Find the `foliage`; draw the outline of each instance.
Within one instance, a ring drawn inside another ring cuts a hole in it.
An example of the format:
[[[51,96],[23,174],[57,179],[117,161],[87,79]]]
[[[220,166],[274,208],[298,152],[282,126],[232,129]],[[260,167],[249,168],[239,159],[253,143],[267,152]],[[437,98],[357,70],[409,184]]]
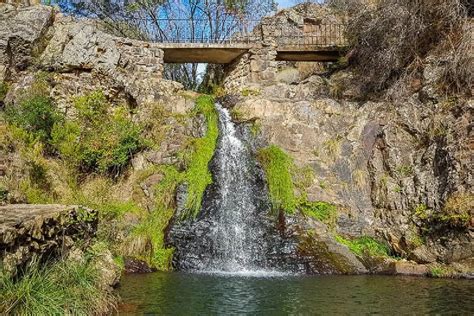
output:
[[[196,101],[195,113],[199,113],[205,116],[207,124],[207,131],[204,137],[195,139],[192,144],[192,151],[187,162],[187,168],[184,177],[184,181],[187,185],[187,198],[185,206],[188,212],[184,216],[196,216],[200,209],[204,192],[207,186],[212,183],[212,176],[208,166],[214,154],[217,142],[218,134],[218,116],[214,106],[214,101],[212,97],[208,96],[201,96]]]
[[[51,139],[51,132],[54,125],[62,120],[62,116],[57,111],[50,98],[43,93],[39,93],[32,90],[27,90],[17,106],[9,105],[6,109],[6,118],[9,123],[21,128],[46,143]]]
[[[30,265],[20,277],[11,278],[5,271],[0,270],[0,313],[19,315],[30,315],[97,314],[104,314],[114,309],[116,302],[116,297],[101,288],[101,277],[100,272],[92,262],[93,257],[89,254],[85,260],[80,262],[69,260],[51,263],[45,266],[41,266],[37,263]]]
[[[413,210],[413,219],[421,228],[426,233],[441,229],[448,227],[460,229],[464,229],[468,228],[471,222],[472,214],[474,207],[474,195],[469,193],[459,193],[450,196],[447,200],[443,208],[437,211],[429,208],[424,204],[420,204]]]
[[[294,212],[297,203],[294,191],[294,185],[292,180],[292,176],[290,171],[293,165],[293,161],[291,157],[281,149],[274,145],[270,146],[259,150],[257,157],[266,174],[269,190],[271,200],[274,210],[278,211],[282,210],[290,214]]]
[[[332,160],[337,159],[341,152],[341,148],[343,140],[343,138],[341,135],[337,135],[337,136],[325,141],[323,144],[323,147],[327,155],[328,159]]]
[[[410,165],[401,165],[396,168],[396,172],[399,176],[400,177],[408,177],[412,175],[413,175],[414,171],[412,166]]]
[[[445,204],[439,217],[439,220],[453,227],[468,227],[474,214],[474,194],[466,193],[459,193],[450,196],[447,200]]]
[[[141,136],[142,128],[132,122],[126,108],[122,106],[112,109],[101,91],[95,92],[76,98],[74,104],[78,118],[74,121],[67,121],[56,124],[53,128],[51,142],[62,158],[66,160],[74,167],[86,172],[91,171],[102,173],[117,174],[126,167],[133,155],[145,146]]]
[[[245,97],[252,96],[259,96],[261,93],[262,92],[258,89],[245,88],[241,90],[241,95]]]
[[[352,252],[359,256],[368,256],[372,257],[383,256],[388,256],[390,251],[388,247],[384,244],[378,241],[373,238],[368,236],[364,236],[354,239],[350,240],[346,239],[339,235],[335,236],[336,241],[347,246]]]
[[[8,197],[8,190],[4,187],[1,185],[0,186],[0,203],[6,202]]]
[[[435,264],[430,267],[429,275],[434,278],[441,278],[452,277],[455,273],[455,271],[450,267],[439,264]]]

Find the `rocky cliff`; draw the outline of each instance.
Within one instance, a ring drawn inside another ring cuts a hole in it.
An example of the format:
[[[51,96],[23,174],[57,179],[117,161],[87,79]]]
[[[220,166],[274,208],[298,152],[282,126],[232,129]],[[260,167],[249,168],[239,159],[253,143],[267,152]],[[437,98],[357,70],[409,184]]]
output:
[[[225,86],[234,96],[228,104],[234,117],[251,136],[255,154],[274,144],[291,158],[293,165],[290,171],[299,203],[294,214],[274,219],[273,223],[293,243],[312,271],[344,272],[385,271],[380,262],[396,262],[386,256],[408,259],[420,264],[443,265],[462,273],[473,273],[473,180],[474,136],[472,128],[474,104],[472,98],[439,93],[436,84],[443,66],[443,56],[431,55],[423,60],[423,78],[405,85],[411,93],[395,100],[381,97],[369,99],[362,95],[352,70],[342,62],[329,67],[318,64],[286,63],[245,56],[228,70]],[[191,181],[187,170],[193,169],[192,156],[201,150],[199,139],[209,131],[206,121],[210,116],[195,107],[196,93],[184,92],[180,84],[161,79],[163,52],[154,44],[115,37],[101,31],[97,23],[64,17],[45,6],[17,9],[8,5],[0,5],[0,78],[9,88],[1,104],[19,105],[23,92],[33,87],[38,72],[47,73],[48,96],[68,120],[77,120],[81,107],[74,105],[78,97],[100,90],[114,110],[125,104],[129,120],[143,126],[142,136],[152,141],[134,152],[125,168],[113,173],[103,174],[72,165],[64,168],[65,155],[59,148],[43,155],[41,162],[48,185],[34,186],[55,202],[68,203],[77,201],[103,209],[108,226],[104,233],[118,244],[115,253],[154,263],[159,268],[169,268],[172,251],[164,246],[164,232],[183,193],[181,184]],[[0,199],[6,203],[35,202],[25,190],[24,180],[32,181],[34,173],[28,168],[31,158],[17,140],[10,125],[3,122],[1,127],[5,132],[0,138]],[[369,256],[366,247],[361,252],[356,243],[367,238],[385,246],[384,255]],[[278,19],[298,21],[306,11],[289,11],[278,14]],[[309,218],[314,206],[323,205],[330,216]],[[350,259],[335,269],[334,254]],[[270,44],[255,56],[272,55]],[[174,196],[178,187],[177,204]]]

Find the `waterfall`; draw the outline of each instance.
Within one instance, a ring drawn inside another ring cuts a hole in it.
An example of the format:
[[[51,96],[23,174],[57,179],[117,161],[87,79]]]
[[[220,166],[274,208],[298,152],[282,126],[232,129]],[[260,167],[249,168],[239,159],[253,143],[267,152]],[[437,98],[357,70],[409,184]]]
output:
[[[256,164],[248,131],[244,128],[236,126],[232,121],[228,110],[216,103],[219,121],[219,136],[216,149],[210,166],[213,176],[213,183],[206,189],[201,210],[197,218],[184,221],[175,221],[171,227],[168,236],[168,245],[175,248],[173,263],[175,269],[189,271],[251,274],[270,271],[268,260],[270,235],[269,231],[274,227],[269,216],[269,206],[263,172]]]
[[[214,178],[216,183],[216,192],[213,202],[211,216],[213,224],[208,237],[213,245],[213,255],[204,270],[216,270],[236,272],[262,269],[262,257],[265,251],[262,229],[255,224],[258,214],[256,199],[256,189],[254,183],[254,167],[251,152],[236,134],[236,128],[230,117],[229,111],[216,103],[216,108],[219,114],[219,123],[220,135],[215,156]]]

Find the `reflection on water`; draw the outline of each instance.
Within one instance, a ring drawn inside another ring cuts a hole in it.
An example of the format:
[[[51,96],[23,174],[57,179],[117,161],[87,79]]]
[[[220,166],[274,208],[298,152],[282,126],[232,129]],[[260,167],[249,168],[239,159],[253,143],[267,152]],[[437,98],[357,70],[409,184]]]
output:
[[[448,280],[402,277],[376,276],[319,276],[251,277],[199,274],[173,273],[153,273],[155,274],[129,275],[124,277],[119,293],[124,301],[118,314],[199,315],[260,314],[264,315],[367,314],[429,314],[474,315],[474,282],[467,280]]]

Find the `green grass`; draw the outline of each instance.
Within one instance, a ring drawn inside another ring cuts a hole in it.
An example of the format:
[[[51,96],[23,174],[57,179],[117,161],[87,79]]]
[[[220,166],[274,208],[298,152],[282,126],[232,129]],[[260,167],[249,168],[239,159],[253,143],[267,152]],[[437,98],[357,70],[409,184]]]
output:
[[[389,248],[384,244],[378,241],[373,238],[368,236],[364,236],[354,239],[350,240],[346,239],[339,235],[335,236],[336,241],[347,246],[353,253],[359,256],[363,256],[367,255],[371,257],[380,257],[380,256],[384,257],[389,255]]]
[[[278,147],[274,145],[270,146],[259,150],[257,157],[266,174],[270,197],[273,208],[276,211],[282,210],[287,213],[293,214],[297,205],[297,200],[295,196],[291,170],[293,166],[293,160],[288,154]]]
[[[195,113],[203,114],[205,116],[207,125],[207,131],[204,137],[195,139],[192,145],[193,150],[188,158],[188,163],[183,180],[187,183],[187,198],[185,207],[187,211],[184,217],[195,217],[198,213],[201,207],[203,195],[208,185],[212,184],[212,175],[209,169],[209,164],[214,154],[219,133],[218,128],[218,115],[214,106],[214,99],[209,96],[200,96],[196,101]]]
[[[5,271],[0,270],[0,314],[23,315],[62,315],[69,314],[80,315],[103,314],[109,312],[115,308],[116,298],[109,292],[101,288],[101,275],[89,256],[83,262],[69,261],[61,261],[42,266],[33,263],[20,277],[11,278]]]

